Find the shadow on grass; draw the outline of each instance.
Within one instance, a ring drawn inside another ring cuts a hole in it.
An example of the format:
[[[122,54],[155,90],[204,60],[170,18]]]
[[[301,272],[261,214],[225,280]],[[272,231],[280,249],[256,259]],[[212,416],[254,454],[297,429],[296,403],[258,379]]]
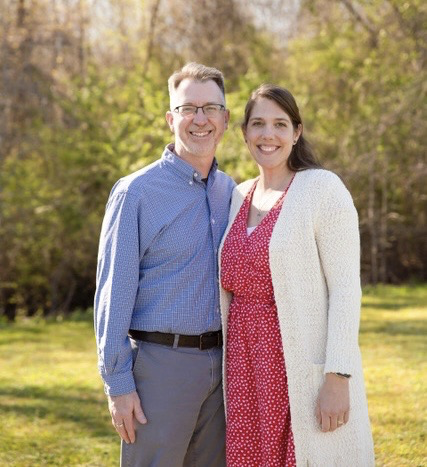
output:
[[[87,388],[75,386],[70,389],[62,387],[45,389],[38,386],[26,386],[22,388],[2,385],[0,388],[0,412],[17,414],[27,418],[30,423],[36,418],[42,418],[53,422],[58,421],[58,425],[64,422],[71,422],[84,427],[90,431],[96,436],[106,436],[111,435],[111,428],[109,422],[107,404],[103,404],[96,395],[95,391]],[[15,401],[6,403],[1,401],[2,397],[7,397]],[[81,397],[75,394],[82,393]]]
[[[29,326],[25,326],[19,325],[12,324],[8,325],[4,325],[0,326],[0,330],[4,330],[8,332],[8,336],[10,335],[17,334],[19,333],[22,338],[22,333],[29,334],[39,335],[43,333],[44,331],[43,327],[39,327],[34,325]]]
[[[61,322],[55,321],[50,322],[49,321],[31,321],[27,324],[22,324],[18,323],[0,326],[0,346],[8,346],[17,343],[27,344],[38,343],[48,343],[53,342],[56,344],[62,344],[76,341],[76,347],[80,349],[80,344],[76,337],[76,333],[87,332],[91,337],[93,334],[93,323],[88,321],[65,321]]]
[[[0,346],[6,345],[8,346],[15,343],[38,343],[45,340],[45,331],[43,327],[29,326],[17,326],[12,324],[5,326],[0,326],[0,330],[7,332],[7,337],[6,335],[0,336]]]
[[[389,285],[367,286],[363,287],[363,302],[364,306],[369,306],[386,307],[390,306],[393,310],[396,307],[424,307],[427,299],[427,287],[424,283],[419,285],[393,286]]]
[[[427,321],[421,320],[407,320],[409,321],[391,322],[364,322],[360,329],[360,333],[371,333],[373,332],[381,334],[385,334],[393,336],[401,335],[410,336],[427,336]]]
[[[415,301],[408,301],[396,303],[388,302],[371,302],[368,300],[364,300],[363,304],[363,308],[380,309],[386,311],[400,311],[401,309],[405,309],[413,307],[417,307],[421,305],[419,301],[413,300]]]

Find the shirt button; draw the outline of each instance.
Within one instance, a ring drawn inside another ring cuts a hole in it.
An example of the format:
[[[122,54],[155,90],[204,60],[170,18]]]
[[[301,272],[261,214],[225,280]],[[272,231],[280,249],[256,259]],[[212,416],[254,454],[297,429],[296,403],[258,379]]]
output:
[[[213,217],[211,220],[212,224],[215,224],[215,220]]]
[[[194,172],[194,176],[195,178],[198,177],[198,173],[196,172]]]
[[[189,182],[189,185],[193,185],[193,181],[191,179]]]

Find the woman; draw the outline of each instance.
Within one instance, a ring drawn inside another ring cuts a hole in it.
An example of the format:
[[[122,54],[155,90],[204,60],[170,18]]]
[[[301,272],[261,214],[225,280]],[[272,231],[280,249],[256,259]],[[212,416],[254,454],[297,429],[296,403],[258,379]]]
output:
[[[287,90],[273,85],[263,85],[252,94],[247,104],[242,129],[246,143],[259,168],[259,178],[241,184],[234,190],[229,223],[220,252],[222,289],[221,302],[225,343],[224,381],[227,419],[227,466],[374,466],[373,446],[367,409],[358,339],[360,307],[359,246],[358,219],[350,194],[336,175],[321,168],[303,136],[303,126],[295,100]]]

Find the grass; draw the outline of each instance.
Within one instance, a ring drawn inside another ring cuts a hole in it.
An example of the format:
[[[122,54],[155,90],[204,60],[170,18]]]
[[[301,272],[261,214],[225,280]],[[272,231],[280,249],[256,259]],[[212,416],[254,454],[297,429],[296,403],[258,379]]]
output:
[[[378,287],[374,289],[366,289],[364,294],[360,338],[363,357],[369,408],[374,436],[377,466],[404,466],[419,467],[427,465],[426,431],[427,425],[427,384],[426,380],[427,370],[427,286],[415,287]]]
[[[119,456],[119,442],[111,426],[101,382],[96,371],[96,355],[91,318],[87,315],[86,319],[60,322],[33,320],[27,321],[21,320],[13,325],[0,324],[0,465],[25,467],[46,466],[117,466]],[[427,361],[427,286],[387,287],[365,288],[360,337],[363,356],[369,405],[375,443],[377,467],[427,466],[426,442],[425,437],[427,413],[426,387]]]
[[[101,382],[96,371],[96,354],[92,323],[88,320],[77,322],[23,322],[10,326],[2,326],[0,330],[0,416],[2,426],[0,430],[0,465],[25,467],[61,465],[66,466],[107,466],[118,465],[119,445],[111,427]]]

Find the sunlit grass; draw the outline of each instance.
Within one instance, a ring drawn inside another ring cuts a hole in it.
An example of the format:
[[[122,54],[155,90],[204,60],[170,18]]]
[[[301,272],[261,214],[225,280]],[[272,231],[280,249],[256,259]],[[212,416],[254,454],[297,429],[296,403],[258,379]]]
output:
[[[97,374],[95,346],[91,319],[88,315],[85,320],[60,322],[20,321],[15,325],[0,325],[0,466],[28,467],[56,465],[67,466],[117,466],[119,457],[119,442],[111,426],[101,382]],[[427,465],[426,442],[425,437],[427,413],[426,386],[427,362],[427,286],[412,287],[381,287],[365,289],[360,338],[363,355],[369,406],[374,435],[377,465],[391,467]]]
[[[30,322],[0,328],[0,417],[2,424],[0,431],[0,465],[25,467],[52,465],[75,466],[108,466],[117,465],[119,450],[117,439],[112,431],[101,383],[96,370],[96,355],[92,324],[89,320],[81,322],[48,323]]]
[[[426,434],[427,421],[427,396],[426,384],[427,364],[426,360],[427,354],[427,287],[417,287],[378,287],[374,289],[366,289],[364,295],[360,339],[363,356],[369,407],[374,435],[377,466],[427,466]]]

